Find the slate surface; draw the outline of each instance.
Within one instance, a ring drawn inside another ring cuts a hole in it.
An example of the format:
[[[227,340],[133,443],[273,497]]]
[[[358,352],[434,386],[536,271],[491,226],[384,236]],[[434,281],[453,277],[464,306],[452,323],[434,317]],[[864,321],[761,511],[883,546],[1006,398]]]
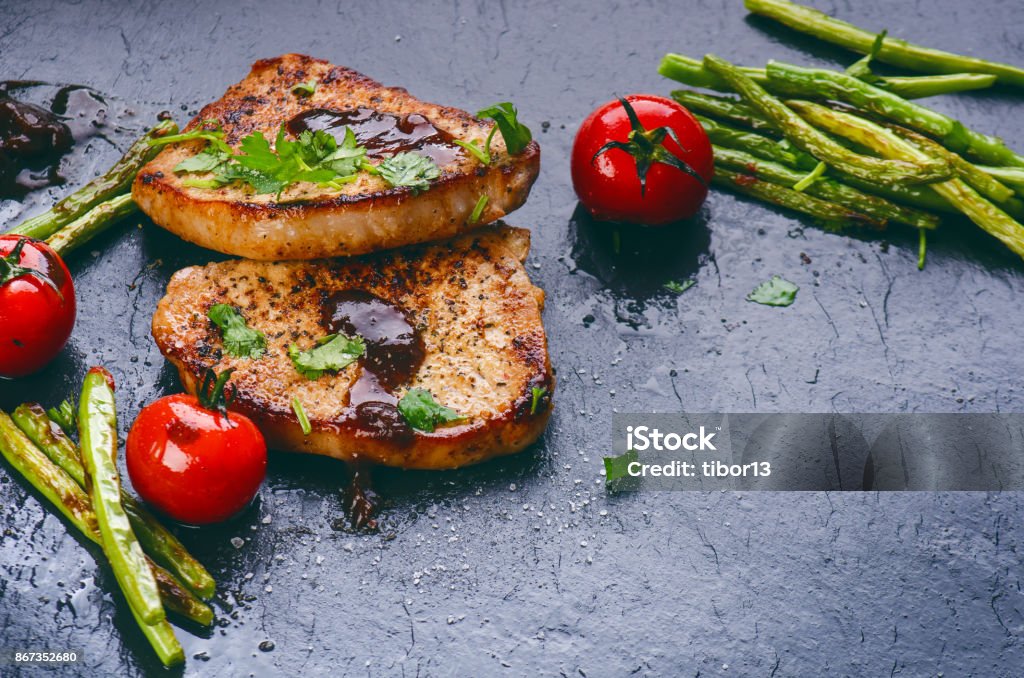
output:
[[[927,269],[916,271],[916,236],[894,231],[883,240],[830,234],[756,204],[715,192],[700,217],[675,232],[625,241],[625,256],[613,257],[607,232],[575,217],[566,159],[576,125],[587,112],[616,93],[670,91],[655,69],[664,51],[715,52],[750,65],[772,57],[844,67],[852,56],[747,17],[740,2],[314,3],[28,3],[4,2],[0,14],[0,70],[5,77],[88,84],[110,97],[111,115],[102,135],[120,147],[165,108],[181,120],[243,76],[252,60],[298,50],[348,65],[423,97],[472,109],[500,100],[515,100],[543,146],[543,170],[529,203],[508,221],[534,230],[529,273],[548,293],[546,321],[559,380],[556,412],[543,443],[515,458],[453,473],[378,473],[386,504],[381,535],[334,531],[347,471],[332,461],[275,455],[259,501],[247,514],[220,529],[182,532],[220,582],[219,625],[213,632],[181,633],[191,675],[611,676],[616,675],[1015,675],[1024,663],[1024,599],[1020,580],[1024,506],[1019,495],[670,493],[608,498],[599,476],[612,411],[1021,411],[1021,312],[1024,266],[973,228],[953,226],[932,239]],[[92,546],[74,538],[5,467],[0,476],[0,647],[83,650],[86,660],[68,675],[159,674],[160,670]],[[77,331],[60,359],[35,379],[0,384],[0,407],[33,397],[52,404],[77,384],[85,366],[103,362],[118,377],[123,430],[144,403],[179,387],[149,337],[149,316],[174,270],[214,258],[142,221],[99,241],[71,262],[81,298]],[[990,2],[816,2],[823,10],[935,46],[1024,64],[1024,3]],[[1024,148],[1020,95],[1000,92],[936,99],[931,104]],[[777,272],[802,286],[795,306],[774,310],[743,301],[748,290]],[[115,149],[97,136],[69,176],[76,185],[117,157]],[[676,298],[661,283],[693,276],[699,284]],[[22,207],[4,202],[0,217],[14,220]]]

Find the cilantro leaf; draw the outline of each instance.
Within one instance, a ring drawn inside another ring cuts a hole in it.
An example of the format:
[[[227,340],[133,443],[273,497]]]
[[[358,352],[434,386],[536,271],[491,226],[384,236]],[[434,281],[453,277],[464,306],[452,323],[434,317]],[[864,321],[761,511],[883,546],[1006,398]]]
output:
[[[531,390],[532,394],[532,399],[530,413],[532,415],[536,414],[537,410],[548,390],[546,387],[538,387],[534,386]]]
[[[532,132],[525,126],[517,121],[517,110],[511,102],[500,102],[477,112],[476,117],[484,119],[490,119],[495,122],[502,135],[509,153],[514,155],[522,152],[532,139]],[[489,158],[490,142],[491,138],[489,135],[487,145],[487,154]]]
[[[676,294],[680,294],[684,292],[695,285],[696,281],[689,279],[681,283],[674,280],[670,280],[663,285],[664,288]]]
[[[466,419],[453,409],[438,404],[429,391],[419,388],[412,388],[399,400],[398,409],[409,425],[415,429],[429,432],[433,432],[437,426]]]
[[[351,337],[341,334],[335,334],[319,339],[315,348],[302,352],[295,343],[289,346],[289,355],[296,370],[310,380],[316,380],[326,371],[336,372],[357,361],[365,352],[365,345],[361,337]]]
[[[784,279],[777,275],[773,275],[771,279],[760,284],[745,298],[749,301],[769,306],[784,307],[791,305],[795,300],[799,287],[793,283]]]
[[[306,82],[301,82],[293,86],[290,91],[297,96],[302,97],[307,97],[312,95],[315,91],[318,83],[314,78]]]
[[[264,354],[266,347],[266,337],[262,332],[249,328],[243,316],[233,307],[227,304],[215,304],[207,311],[207,317],[220,328],[225,350],[230,356],[258,359]]]
[[[219,150],[211,146],[209,146],[200,153],[185,159],[177,164],[172,170],[176,173],[188,173],[211,172],[219,168],[220,166],[229,161],[230,155]]]
[[[225,153],[230,153],[231,149],[224,140],[225,135],[218,120],[204,120],[198,127],[187,132],[155,138],[148,139],[147,144],[152,147],[161,146],[198,140],[205,140],[214,148]]]
[[[637,452],[631,449],[622,455],[603,458],[606,476],[606,489],[613,493],[625,491],[636,491],[639,487],[641,478],[629,474],[629,465],[640,460]]]
[[[433,160],[425,156],[410,152],[401,152],[384,160],[377,168],[379,175],[393,187],[409,187],[416,191],[429,189],[430,181],[440,176],[440,169]]]

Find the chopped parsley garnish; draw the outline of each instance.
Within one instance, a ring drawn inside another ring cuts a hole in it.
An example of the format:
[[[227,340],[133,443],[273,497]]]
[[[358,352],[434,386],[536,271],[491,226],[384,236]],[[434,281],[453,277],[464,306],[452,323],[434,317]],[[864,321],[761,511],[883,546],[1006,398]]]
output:
[[[293,397],[291,403],[293,411],[297,418],[304,435],[308,436],[312,430],[308,417],[301,403],[297,397]]]
[[[302,352],[295,343],[289,346],[289,355],[296,370],[310,380],[316,380],[326,371],[336,372],[343,369],[358,360],[365,352],[365,345],[361,337],[351,337],[341,334],[335,334],[319,339],[315,348]]]
[[[78,429],[77,414],[77,410],[67,398],[56,407],[47,410],[47,414],[51,420],[59,426],[66,434],[71,435],[77,434]]]
[[[273,147],[261,131],[254,132],[241,140],[241,153],[233,155],[230,148],[221,140],[218,145],[212,142],[204,151],[181,162],[174,168],[174,172],[212,173],[212,178],[190,178],[183,181],[185,185],[203,188],[216,188],[237,181],[248,184],[259,194],[277,193],[278,199],[285,189],[297,182],[312,182],[324,187],[338,189],[344,184],[354,181],[359,170],[370,168],[365,160],[366,150],[358,144],[350,129],[340,145],[332,135],[320,130],[313,132],[306,129],[296,140],[288,140],[283,124],[279,130]]]
[[[215,304],[207,311],[207,317],[220,328],[225,350],[229,355],[236,357],[258,359],[263,355],[266,349],[266,337],[262,332],[248,327],[245,319],[238,310],[227,304]]]
[[[791,305],[794,301],[799,288],[797,285],[774,274],[771,279],[759,285],[746,297],[748,301],[770,306],[783,307]]]
[[[477,112],[476,117],[483,119],[490,119],[495,122],[502,135],[509,153],[513,155],[522,152],[532,139],[531,130],[517,121],[517,110],[511,102],[500,102]],[[485,153],[490,159],[490,146],[493,135],[493,129],[485,145]]]
[[[476,224],[480,219],[489,199],[487,195],[483,193],[478,200],[469,218],[469,224]]]
[[[695,285],[696,281],[689,279],[681,283],[674,280],[670,280],[663,285],[664,288],[676,294],[680,294],[684,292]]]
[[[197,140],[205,140],[209,143],[209,147],[224,153],[230,153],[231,149],[224,140],[225,135],[218,121],[214,120],[205,120],[196,128],[187,132],[155,138],[147,139],[148,146],[160,146]]]
[[[315,92],[317,84],[316,80],[312,79],[306,82],[301,82],[293,86],[290,91],[297,96],[302,97],[306,97],[311,96]]]
[[[535,415],[543,398],[547,393],[547,387],[538,387],[534,386],[531,390],[532,392],[532,399],[530,413],[531,415]]]
[[[376,167],[377,172],[385,181],[393,187],[409,187],[416,191],[428,190],[430,181],[440,176],[440,169],[433,160],[425,156],[411,152],[400,152],[386,159]]]
[[[412,388],[399,400],[398,409],[406,421],[412,428],[432,433],[438,425],[460,421],[466,418],[452,409],[438,404],[429,391],[419,388]]]

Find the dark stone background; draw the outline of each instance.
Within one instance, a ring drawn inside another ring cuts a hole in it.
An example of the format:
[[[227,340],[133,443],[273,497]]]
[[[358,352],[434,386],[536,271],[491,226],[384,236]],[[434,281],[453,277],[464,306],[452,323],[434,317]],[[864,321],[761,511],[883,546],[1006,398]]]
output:
[[[180,121],[243,76],[254,59],[299,50],[350,66],[425,98],[471,109],[513,99],[543,146],[543,171],[528,205],[508,221],[534,230],[530,274],[548,293],[546,321],[559,380],[556,412],[543,442],[516,458],[450,473],[380,472],[377,481],[386,503],[381,534],[354,534],[332,529],[348,472],[333,461],[275,454],[258,504],[230,525],[183,535],[219,579],[221,626],[208,633],[181,632],[191,675],[757,675],[1019,675],[1024,659],[1024,602],[1020,574],[1024,506],[1018,494],[670,493],[607,497],[599,475],[613,411],[1020,411],[1023,404],[1020,310],[1024,280],[1022,263],[973,227],[953,224],[931,240],[927,269],[916,271],[916,235],[895,230],[882,239],[829,234],[757,204],[716,192],[694,222],[652,238],[625,238],[625,256],[612,256],[606,231],[575,219],[567,158],[575,127],[587,112],[616,93],[670,91],[655,69],[664,51],[715,52],[747,65],[773,58],[843,67],[854,57],[747,16],[740,2],[333,3],[56,3],[39,0],[0,6],[0,72],[5,77],[88,84],[111,97],[109,122],[67,169],[77,185],[118,156],[106,139],[121,147],[166,108]],[[80,675],[160,673],[95,548],[80,541],[5,469],[0,476],[0,647],[84,650]],[[213,256],[137,220],[71,259],[81,299],[77,331],[60,359],[37,378],[0,384],[0,407],[34,397],[51,404],[76,387],[86,366],[103,362],[118,377],[123,430],[144,404],[179,387],[149,337],[149,317],[171,273]],[[928,44],[1016,63],[1024,63],[1024,3],[990,2],[815,2],[822,10]],[[1020,94],[1005,91],[935,99],[930,104],[1024,148]],[[774,273],[802,287],[794,306],[776,310],[744,302],[745,293]],[[699,284],[677,298],[660,287],[663,281],[693,276]],[[23,208],[5,202],[0,218],[12,221]],[[45,192],[30,199],[28,210],[51,199]]]

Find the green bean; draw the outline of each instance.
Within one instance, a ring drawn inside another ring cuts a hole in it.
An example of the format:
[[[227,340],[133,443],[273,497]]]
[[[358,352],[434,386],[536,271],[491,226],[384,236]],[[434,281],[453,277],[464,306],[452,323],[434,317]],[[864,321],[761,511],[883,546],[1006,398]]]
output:
[[[207,599],[215,592],[215,583],[211,575],[187,550],[179,540],[122,488],[121,493],[121,503],[131,523],[132,530],[146,553],[177,575],[187,586],[201,597]],[[28,438],[81,486],[85,486],[85,473],[78,448],[49,417],[40,404],[27,403],[16,407],[11,417]]]
[[[128,192],[138,171],[161,150],[148,144],[150,140],[177,132],[177,125],[171,120],[164,120],[157,124],[133,144],[121,159],[104,174],[55,204],[50,210],[25,221],[9,232],[43,240],[48,239],[66,225],[80,218],[101,203]]]
[[[115,400],[110,375],[104,369],[94,367],[86,374],[81,393],[79,411],[79,423],[82,458],[86,472],[87,484],[98,523],[103,549],[110,563],[116,579],[131,607],[145,624],[154,624],[166,618],[161,604],[156,582],[120,501],[120,483],[115,462],[118,444]]]
[[[916,161],[928,157],[926,153],[882,126],[855,116],[809,102],[790,102],[794,109],[812,123],[832,133],[844,136],[887,157],[898,157]],[[983,197],[958,177],[945,182],[933,184],[929,187],[944,197],[977,225],[1001,241],[1010,249],[1024,258],[1024,227],[1003,211]]]
[[[816,198],[773,183],[761,180],[748,174],[741,174],[724,169],[716,168],[712,183],[716,186],[728,189],[757,199],[762,201],[806,214],[819,220],[828,228],[838,228],[850,226],[860,227],[865,226],[879,227],[878,222],[864,214],[837,204]]]
[[[1000,83],[1024,87],[1024,69],[1009,65],[924,47],[898,39],[885,37],[877,53],[878,60],[894,65],[928,73],[989,73],[997,76]],[[862,54],[870,53],[877,35],[813,9],[793,3],[788,0],[744,0],[749,11],[774,19],[793,29]]]
[[[769,80],[784,88],[788,93],[802,98],[838,100],[887,118],[902,125],[938,138],[950,150],[972,156],[987,164],[1018,166],[1024,166],[1024,158],[1005,146],[1000,139],[971,130],[958,121],[843,73],[822,69],[807,68],[771,61],[765,66]]]
[[[88,496],[70,477],[53,464],[49,460],[18,427],[6,413],[0,411],[0,452],[14,468],[88,538],[98,543],[97,521]]]
[[[805,188],[803,192],[829,202],[835,203],[862,213],[883,224],[891,221],[919,228],[934,229],[938,224],[938,218],[925,212],[897,205],[882,198],[865,193],[845,185],[830,177],[821,177]],[[744,152],[715,146],[713,150],[716,169],[721,168],[752,174],[761,179],[790,188],[794,187],[804,178],[804,174],[777,163],[760,159]]]
[[[713,55],[706,55],[705,66],[724,79],[752,106],[781,129],[789,140],[801,149],[833,167],[866,180],[893,184],[924,183],[946,179],[950,176],[951,171],[947,162],[935,159],[924,159],[914,163],[901,160],[884,160],[854,153],[820,132],[753,81],[738,71],[729,63]]]

